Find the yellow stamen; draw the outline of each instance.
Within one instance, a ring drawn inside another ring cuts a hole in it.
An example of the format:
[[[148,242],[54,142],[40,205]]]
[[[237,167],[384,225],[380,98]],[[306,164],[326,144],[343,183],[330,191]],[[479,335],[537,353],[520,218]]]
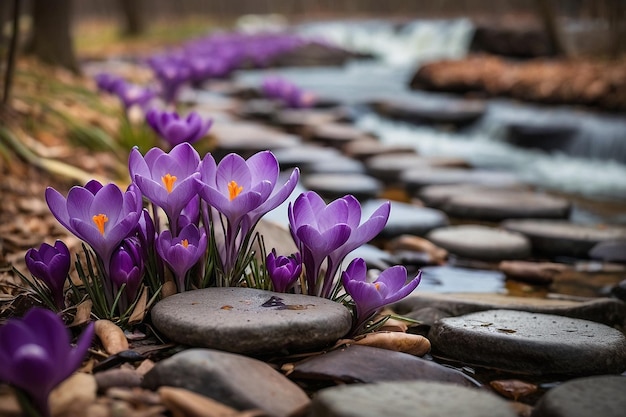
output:
[[[236,181],[232,180],[232,181],[228,183],[229,197],[231,201],[240,194],[243,189],[243,187],[238,185]]]
[[[181,242],[181,245],[185,248],[187,248],[189,244],[187,239],[183,239]]]
[[[104,229],[105,223],[109,221],[108,217],[104,214],[97,214],[92,217],[93,222],[95,223],[99,230],[102,235],[104,235]]]
[[[374,285],[376,289],[376,290],[380,290],[380,283],[374,283]]]
[[[174,184],[178,177],[174,176],[173,176],[168,173],[169,174],[167,174],[161,178],[163,183],[164,183],[166,190],[170,193],[172,192]]]

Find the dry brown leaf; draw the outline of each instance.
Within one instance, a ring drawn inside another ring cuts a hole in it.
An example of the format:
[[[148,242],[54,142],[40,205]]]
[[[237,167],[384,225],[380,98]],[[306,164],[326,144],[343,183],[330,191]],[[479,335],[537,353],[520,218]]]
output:
[[[402,352],[418,356],[422,356],[428,352],[431,346],[429,340],[422,336],[397,332],[374,332],[355,338],[353,344],[381,348],[389,350]]]
[[[125,350],[129,350],[129,344],[121,328],[109,320],[100,319],[95,322],[95,333],[102,343],[105,350],[108,354],[113,355]]]
[[[177,293],[176,284],[172,281],[166,281],[163,285],[161,290],[161,294],[162,298],[165,298],[169,296],[173,295]]]
[[[145,286],[139,300],[136,305],[129,319],[129,324],[133,324],[142,322],[145,316],[148,299],[148,288]]]
[[[239,411],[235,409],[204,396],[184,389],[164,386],[158,389],[162,402],[172,413],[174,417],[234,417],[238,415]]]
[[[535,393],[538,389],[537,385],[527,382],[515,379],[508,380],[494,380],[490,382],[490,386],[497,392],[508,399],[512,399],[516,401],[520,398]]]
[[[22,412],[16,397],[13,391],[6,386],[6,390],[0,388],[0,415],[8,417],[18,417],[22,416]]]
[[[82,411],[96,400],[97,385],[93,375],[84,373],[75,373],[53,390],[49,398],[49,403],[51,411],[53,417],[67,416],[72,415],[78,415],[77,412]]]
[[[149,359],[145,359],[145,360],[141,362],[141,364],[137,367],[136,372],[143,376],[149,372],[155,365],[153,361]]]
[[[69,326],[73,327],[82,325],[90,321],[90,318],[92,306],[92,300],[85,300],[84,302],[80,303],[77,307],[76,313],[72,322]]]

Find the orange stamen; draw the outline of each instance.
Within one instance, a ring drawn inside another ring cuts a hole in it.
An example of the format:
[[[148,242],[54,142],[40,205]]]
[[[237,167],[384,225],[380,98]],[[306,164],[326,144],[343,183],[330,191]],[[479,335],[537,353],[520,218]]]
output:
[[[98,228],[99,232],[103,235],[104,235],[104,229],[105,223],[109,221],[108,217],[104,214],[97,214],[92,217],[93,222],[95,223]]]
[[[189,244],[187,239],[183,239],[182,241],[181,239],[181,245],[185,248],[187,248]]]
[[[168,173],[169,174],[167,174],[161,178],[163,183],[164,183],[166,190],[170,193],[172,192],[174,184],[178,177],[174,176],[173,176]]]
[[[376,290],[380,290],[380,283],[374,283],[374,285],[376,289]]]
[[[243,189],[243,187],[238,185],[236,181],[232,180],[232,181],[228,183],[229,198],[231,201],[240,194]]]

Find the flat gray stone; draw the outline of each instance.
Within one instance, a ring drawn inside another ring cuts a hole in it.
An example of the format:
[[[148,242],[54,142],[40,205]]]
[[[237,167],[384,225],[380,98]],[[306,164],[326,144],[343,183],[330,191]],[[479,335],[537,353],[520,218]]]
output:
[[[144,376],[143,387],[154,390],[162,386],[171,386],[183,388],[205,396],[240,410],[260,409],[273,416],[287,416],[309,403],[309,397],[297,385],[265,363],[245,356],[206,349],[190,349],[159,362]]]
[[[310,174],[303,177],[302,182],[305,187],[316,192],[325,199],[330,200],[334,200],[349,194],[353,195],[357,200],[362,201],[373,199],[382,191],[382,185],[380,181],[366,174],[351,173],[329,173],[325,174]]]
[[[418,198],[427,206],[437,208],[442,208],[449,199],[458,195],[470,194],[476,192],[489,192],[501,188],[493,185],[488,186],[480,184],[462,183],[460,184],[431,185],[420,188],[418,192],[414,195]],[[520,185],[513,188],[513,191],[520,191],[527,188],[524,185]],[[512,187],[506,186],[505,189],[509,189]]]
[[[496,187],[514,187],[523,184],[516,175],[506,172],[483,170],[477,170],[457,168],[448,168],[424,169],[422,166],[404,171],[400,175],[400,179],[404,184],[407,191],[410,195],[416,195],[423,187],[435,185],[468,184],[475,184]]]
[[[337,157],[328,158],[308,164],[302,171],[303,174],[365,174],[365,169],[364,165],[361,161],[347,157],[342,155]]]
[[[431,230],[448,225],[448,218],[442,211],[434,209],[422,207],[407,203],[392,200],[389,218],[384,228],[379,234],[380,238],[389,239],[405,234],[420,236],[424,236]],[[366,202],[362,208],[362,218],[367,218],[383,203],[388,200],[380,199],[375,199]]]
[[[279,162],[280,166],[282,170],[298,167],[304,171],[308,165],[321,160],[340,157],[340,152],[335,149],[311,144],[303,144],[299,146],[280,149],[275,151],[274,154]]]
[[[568,381],[548,391],[537,403],[533,412],[533,417],[587,417],[591,416],[614,417],[623,417],[626,411],[626,376],[609,376],[605,375],[581,378]]]
[[[363,161],[373,156],[388,154],[395,154],[399,155],[404,154],[416,154],[415,150],[412,146],[404,145],[383,143],[376,139],[365,139],[348,143],[342,149],[345,154],[356,159]]]
[[[491,221],[499,221],[507,219],[529,218],[562,219],[569,217],[571,207],[571,203],[565,199],[538,193],[501,190],[490,190],[486,191],[476,191],[470,194],[456,195],[447,200],[442,209],[452,217]]]
[[[575,224],[566,221],[533,219],[526,220],[508,220],[502,223],[502,228],[524,234],[530,239],[533,249],[539,253],[551,256],[565,256],[586,258],[593,247],[599,243],[622,239],[626,239],[626,227],[606,225]]]
[[[463,100],[447,98],[439,98],[435,100],[412,99],[392,100],[386,100],[379,103],[375,106],[379,112],[389,117],[420,125],[424,124],[441,125],[448,125],[458,128],[466,126],[476,121],[484,114],[486,107],[485,102],[477,100]]]
[[[490,310],[457,317],[442,318],[430,329],[428,337],[433,347],[433,355],[448,358],[472,365],[498,369],[509,372],[536,375],[584,375],[620,373],[626,370],[626,337],[619,331],[613,328],[596,322],[548,314],[533,313],[510,310]]]
[[[313,127],[311,138],[312,140],[326,146],[330,146],[341,149],[347,144],[354,141],[360,141],[372,138],[372,135],[366,131],[353,125],[345,123],[329,123]]]
[[[392,309],[402,315],[425,308],[436,308],[449,316],[457,316],[480,311],[497,309],[516,310],[537,313],[550,314],[593,321],[606,324],[611,326],[622,325],[626,319],[626,303],[612,298],[594,298],[582,299],[578,297],[567,298],[545,298],[523,297],[490,293],[462,292],[441,294],[423,291],[421,282],[417,290],[407,297],[392,305]]]
[[[592,247],[588,254],[592,258],[601,260],[605,262],[609,262],[626,263],[626,239],[622,239],[624,240],[606,241],[600,242]]]
[[[477,389],[448,384],[429,381],[403,381],[401,382],[385,382],[372,384],[350,385],[329,388],[319,391],[312,401],[308,417],[315,417],[445,417],[459,416],[468,417],[517,417],[515,411],[503,400],[491,393]]]
[[[503,291],[506,277],[502,272],[493,270],[485,270],[464,268],[449,266],[427,266],[420,268],[422,276],[418,289],[419,293],[428,292],[444,293],[455,292],[468,292],[491,293],[499,292]]]
[[[436,229],[427,234],[426,238],[441,247],[458,256],[489,261],[497,261],[509,259],[523,259],[529,256],[531,248],[529,240],[521,234],[487,226],[473,225],[457,225]]]
[[[303,134],[305,129],[311,129],[317,126],[329,123],[338,122],[346,115],[335,109],[328,110],[312,109],[285,109],[276,113],[272,121],[290,133]]]
[[[474,387],[477,383],[469,378],[459,371],[406,353],[398,352],[367,346],[351,345],[312,357],[296,364],[291,376],[296,379],[321,379],[351,383],[370,383],[386,381],[417,380],[423,380],[454,383],[463,386]]]
[[[367,171],[372,175],[387,183],[392,183],[401,182],[400,177],[403,172],[412,169],[422,169],[427,170],[435,167],[440,168],[444,167],[451,168],[469,168],[468,163],[463,159],[448,157],[426,157],[414,153],[398,154],[385,154],[371,157],[365,161]]]
[[[156,328],[170,339],[178,343],[195,347],[204,347],[239,353],[258,353],[277,352],[283,350],[297,350],[312,349],[330,344],[343,336],[350,330],[352,318],[350,312],[342,305],[324,298],[295,294],[285,294],[248,288],[228,287],[218,287],[190,291],[173,295],[162,300],[153,307],[151,314],[152,321]],[[273,297],[279,297],[283,305],[263,307]]]
[[[213,151],[214,157],[218,160],[225,155],[232,152],[237,153],[246,159],[253,154],[265,150],[270,150],[274,151],[279,149],[296,147],[300,145],[301,141],[299,137],[281,132],[261,124],[250,122],[238,121],[235,123],[215,123],[210,132],[215,139],[216,147]]]

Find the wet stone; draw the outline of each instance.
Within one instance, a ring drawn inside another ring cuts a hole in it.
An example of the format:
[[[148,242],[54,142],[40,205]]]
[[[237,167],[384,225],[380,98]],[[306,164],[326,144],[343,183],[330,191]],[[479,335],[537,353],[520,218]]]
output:
[[[316,126],[312,129],[311,138],[314,141],[326,146],[331,146],[340,149],[350,142],[356,141],[358,142],[372,138],[372,135],[368,133],[368,132],[353,125],[338,123],[329,123],[320,126]]]
[[[215,137],[216,143],[216,150],[212,152],[217,160],[229,153],[233,152],[247,158],[253,154],[265,150],[270,150],[274,151],[286,148],[292,148],[300,145],[300,140],[297,136],[286,134],[259,124],[248,122],[240,122],[236,123],[216,123],[211,130],[211,134]]]
[[[449,266],[431,266],[421,268],[422,274],[422,278],[417,291],[422,292],[498,292],[504,289],[505,275],[498,271],[462,268]]]
[[[240,353],[262,353],[292,350],[312,349],[333,343],[347,333],[351,326],[351,314],[343,305],[323,298],[296,294],[285,294],[248,288],[224,287],[216,287],[179,293],[163,299],[154,306],[151,313],[153,323],[157,329],[174,342],[195,347],[205,347]],[[265,308],[266,303],[275,296],[280,299]]]
[[[511,173],[485,170],[475,170],[452,168],[448,168],[424,169],[422,166],[417,168],[408,170],[401,173],[400,179],[405,185],[406,190],[410,195],[414,195],[420,191],[423,187],[435,185],[465,184],[475,184],[493,187],[513,187],[518,186],[522,183],[517,176]]]
[[[421,188],[413,195],[418,198],[427,206],[441,209],[448,200],[457,195],[471,194],[471,193],[484,191],[485,192],[493,190],[495,188],[477,184],[448,184],[444,185],[429,185]]]
[[[374,178],[364,174],[331,173],[327,174],[310,174],[303,177],[303,183],[305,187],[316,192],[325,199],[332,200],[351,194],[360,201],[365,201],[376,197],[382,190],[382,184]]]
[[[309,130],[321,125],[340,121],[347,115],[343,112],[336,109],[325,110],[313,109],[285,109],[276,113],[272,122],[281,127],[290,133],[302,134]]]
[[[323,159],[323,160],[313,162],[305,166],[302,171],[303,173],[314,174],[365,174],[365,169],[363,163],[360,161],[347,157],[341,155],[336,157]]]
[[[476,225],[460,225],[436,229],[429,233],[426,237],[437,245],[460,257],[490,261],[497,261],[509,259],[522,259],[529,256],[531,247],[528,239],[521,234],[492,227]]]
[[[322,379],[332,381],[341,381],[347,383],[371,383],[385,381],[420,380],[447,382],[470,387],[475,386],[474,382],[459,371],[438,364],[406,353],[397,352],[368,346],[351,345],[346,347],[317,355],[296,364],[292,374],[293,379]]]
[[[459,100],[447,99],[429,100],[417,99],[415,100],[392,100],[380,102],[376,107],[379,112],[391,118],[397,119],[420,125],[423,124],[446,125],[457,127],[464,127],[478,120],[485,113],[485,103],[481,101]]]
[[[274,153],[279,163],[282,170],[298,167],[303,170],[306,170],[308,166],[322,160],[324,160],[341,157],[341,153],[335,149],[309,144],[305,144],[294,147],[286,148],[276,150]]]
[[[614,417],[623,417],[626,410],[626,397],[624,393],[626,389],[626,377],[603,375],[575,379],[566,382],[548,391],[537,403],[532,417],[587,417],[591,416]]]
[[[569,124],[563,120],[538,122],[531,119],[527,119],[522,122],[514,123],[510,123],[507,127],[507,141],[522,148],[538,149],[548,151],[561,151],[570,147],[570,142],[578,131],[578,126],[575,124]]]
[[[613,240],[626,239],[626,227],[602,225],[576,224],[565,221],[535,219],[537,220],[506,220],[502,225],[505,229],[521,233],[530,239],[533,249],[539,253],[552,256],[565,256],[586,258],[593,247],[599,243]]]
[[[419,236],[425,236],[429,231],[448,225],[448,219],[444,212],[434,209],[421,207],[406,203],[396,201],[392,201],[389,218],[383,230],[379,234],[379,238],[388,239],[407,234]],[[377,199],[366,202],[362,208],[362,218],[367,218],[383,203],[388,200]]]
[[[626,239],[622,239],[624,240],[607,241],[600,242],[593,246],[593,247],[589,252],[589,256],[594,259],[598,259],[607,262],[626,263]]]
[[[378,417],[383,416],[406,417],[448,417],[453,416],[476,417],[516,417],[516,414],[506,401],[488,392],[473,388],[464,387],[451,384],[428,381],[403,381],[399,382],[385,382],[370,384],[348,385],[324,389],[319,392],[311,402],[309,417]]]
[[[456,317],[444,318],[434,324],[428,335],[433,347],[433,355],[460,361],[471,365],[488,367],[510,372],[537,375],[584,375],[620,373],[626,370],[626,338],[620,331],[606,325],[590,321],[554,315],[508,310],[489,310]]]
[[[241,355],[206,349],[190,349],[158,362],[153,369],[145,375],[143,382],[145,388],[155,390],[162,386],[172,386],[186,389],[210,398],[239,410],[260,409],[273,416],[286,416],[309,403],[308,396],[294,383],[264,362]]]
[[[626,304],[613,298],[582,298],[578,297],[566,298],[545,298],[523,297],[489,293],[452,292],[443,294],[421,291],[421,283],[417,290],[408,297],[392,305],[392,309],[399,314],[405,314],[426,308],[435,308],[443,312],[448,316],[458,316],[479,311],[499,309],[514,310],[536,313],[549,314],[588,320],[613,326],[623,324],[626,319]]]
[[[241,117],[268,121],[272,119],[280,107],[276,101],[265,99],[253,99],[245,102],[241,107],[238,112]]]
[[[371,157],[365,161],[368,172],[372,175],[387,183],[394,183],[401,182],[400,177],[403,172],[412,169],[421,169],[428,170],[434,167],[453,167],[468,168],[467,161],[457,158],[435,157],[427,157],[418,155],[414,153],[408,154],[385,154]]]
[[[362,161],[378,155],[399,154],[416,154],[414,147],[383,143],[376,139],[364,139],[357,141],[348,143],[342,148],[344,153],[349,156]]]

